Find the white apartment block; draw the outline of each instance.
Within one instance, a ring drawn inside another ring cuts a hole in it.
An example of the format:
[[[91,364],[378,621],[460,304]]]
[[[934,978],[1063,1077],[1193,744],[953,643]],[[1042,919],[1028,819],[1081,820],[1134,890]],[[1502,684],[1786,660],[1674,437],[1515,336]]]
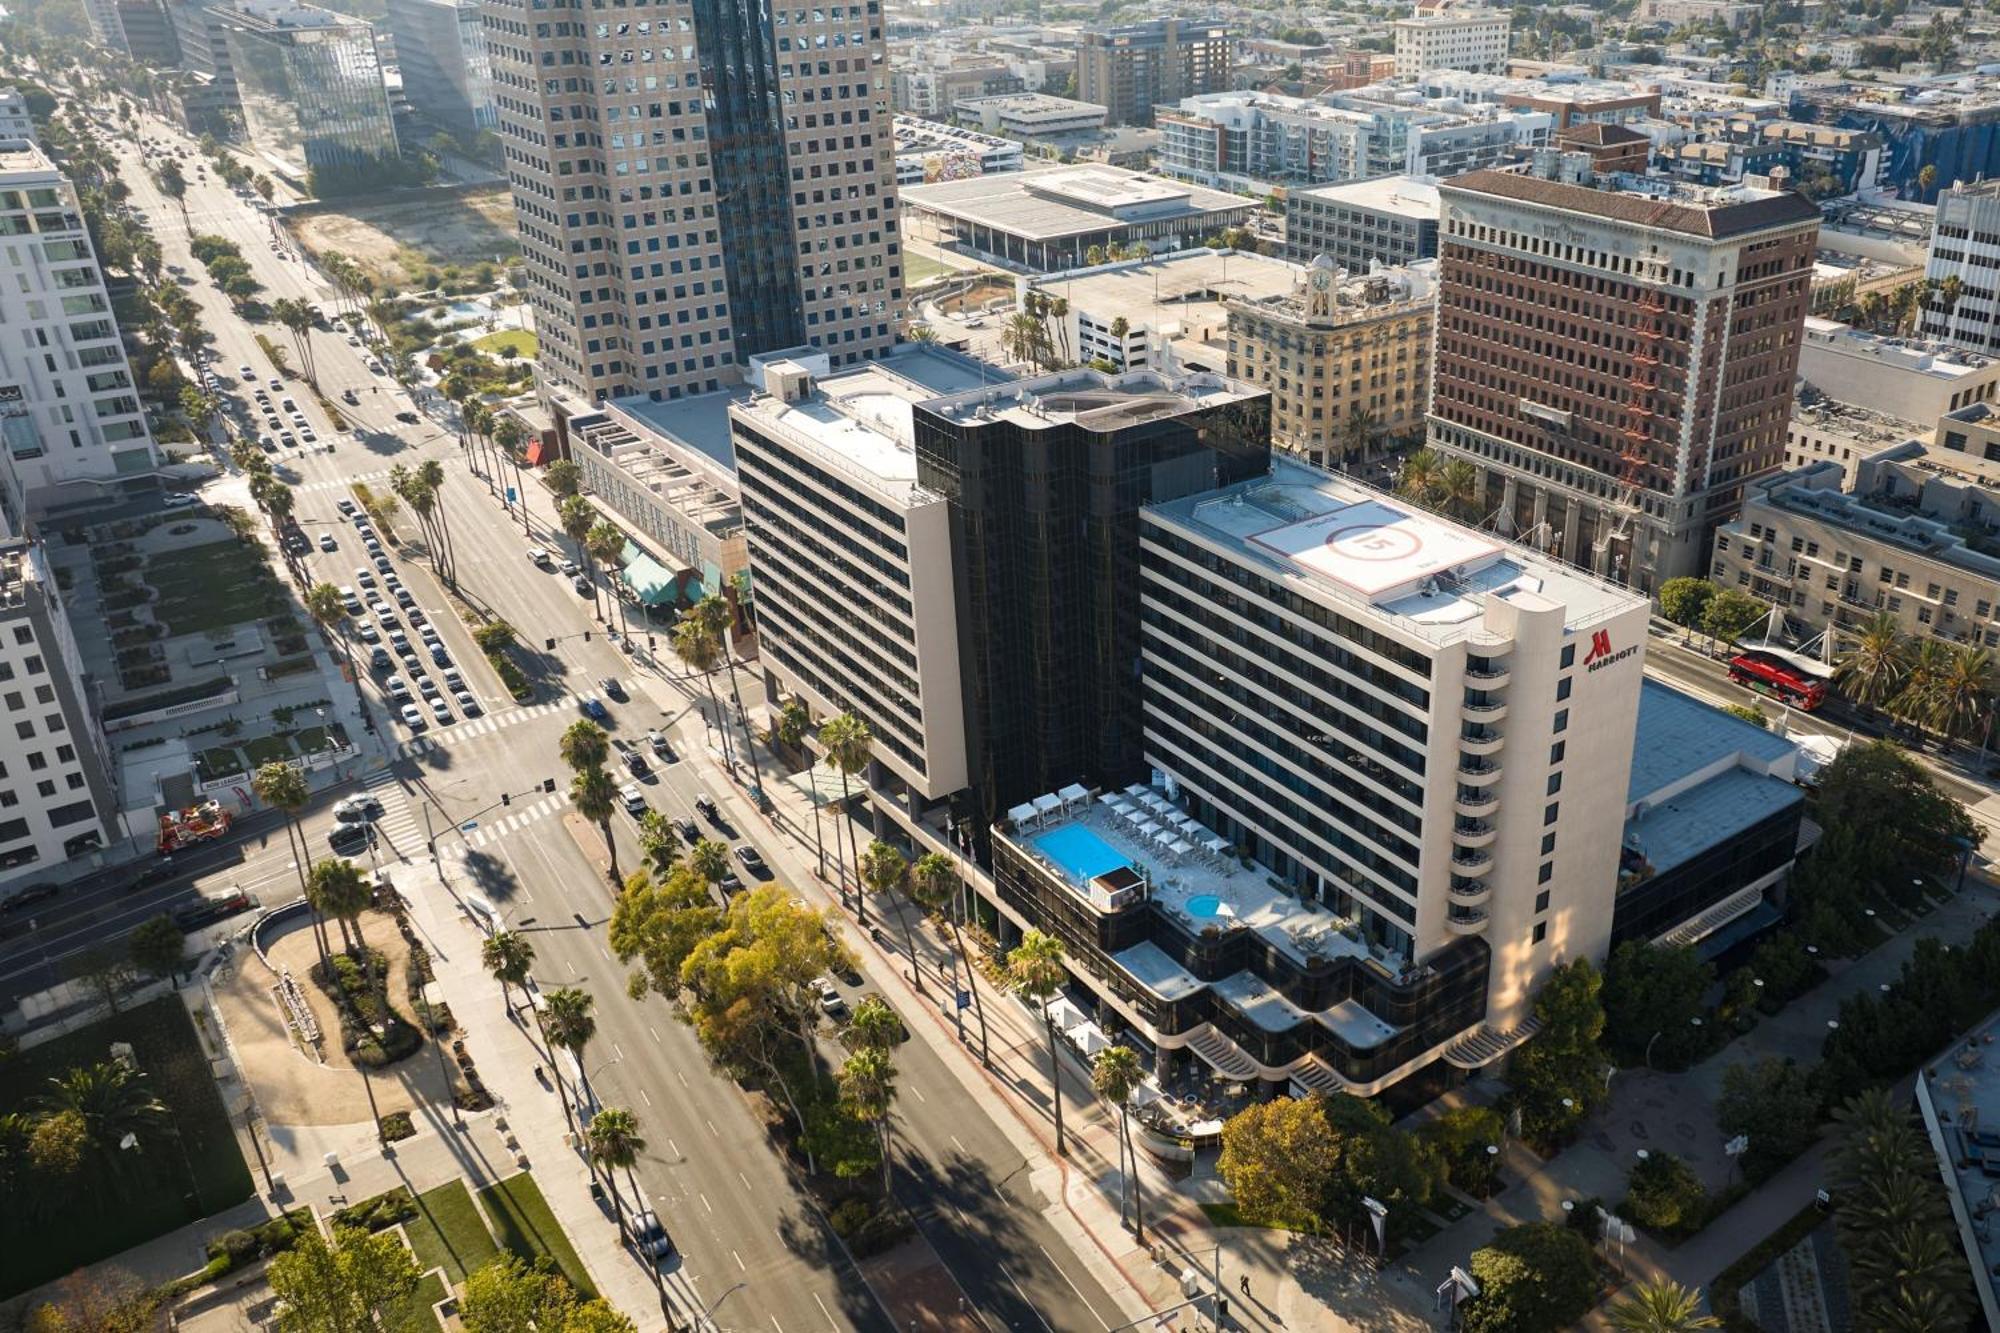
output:
[[[95,701],[86,697],[81,659],[56,584],[39,544],[14,540],[0,546],[0,874],[0,886],[58,873],[64,865],[123,837],[116,823],[119,807],[105,761],[105,745],[96,721]]]
[[[11,478],[3,504],[21,504],[30,514],[59,501],[73,502],[142,481],[149,487],[158,462],[98,263],[72,185],[36,146],[19,140],[0,142],[0,330],[0,441]],[[18,532],[22,514],[14,512],[6,527]]]
[[[728,409],[740,496],[756,587],[761,661],[783,694],[799,693],[818,719],[850,710],[869,724],[875,758],[927,801],[959,791],[969,779],[947,498],[918,485],[911,404],[934,395],[878,366],[849,372],[816,386],[810,368],[781,359],[763,364],[765,392]]]
[[[1554,966],[1577,957],[1602,957],[1609,939],[1619,864],[1618,828],[1624,817],[1649,613],[1646,599],[1546,556],[1414,508],[1392,496],[1281,457],[1266,478],[1142,510],[1142,668],[1146,758],[1190,813],[1358,930],[1395,975],[1410,975],[1475,935],[1491,950],[1481,992],[1484,1027],[1505,1035],[1527,1021],[1535,988]],[[1396,1062],[1426,1061],[1461,1030],[1434,1034]]]
[[[20,90],[13,88],[0,88],[0,142],[19,141],[33,143],[37,138],[25,95]]]
[[[1970,351],[2000,354],[2000,179],[1971,183],[1959,182],[1939,195],[1925,277],[1936,283],[1954,282],[1954,292],[1949,296],[1943,293],[1922,313],[1922,332]]]
[[[1510,15],[1505,10],[1463,10],[1397,20],[1392,24],[1397,77],[1415,77],[1431,70],[1450,69],[1494,73],[1505,73],[1509,51]]]

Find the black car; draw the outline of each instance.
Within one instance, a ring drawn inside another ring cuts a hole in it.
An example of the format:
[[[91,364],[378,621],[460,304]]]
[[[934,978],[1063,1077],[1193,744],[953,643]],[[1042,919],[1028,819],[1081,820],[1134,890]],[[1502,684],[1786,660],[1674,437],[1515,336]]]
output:
[[[400,411],[395,414],[395,420],[403,424],[412,425],[420,424],[420,418],[415,412],[407,411]]]
[[[642,777],[648,774],[649,768],[643,754],[636,750],[627,750],[624,755],[625,765],[634,776]]]
[[[700,831],[693,821],[685,818],[678,818],[673,821],[676,830],[684,842],[690,846],[699,841]]]
[[[720,816],[718,807],[712,799],[705,794],[698,794],[694,801],[694,805],[697,811],[712,823],[720,824]]]
[[[628,702],[629,698],[618,678],[604,678],[601,682],[601,688],[606,696],[616,702]]]
[[[734,857],[748,874],[755,879],[764,880],[771,878],[772,872],[756,848],[746,845],[735,847]]]
[[[35,904],[54,898],[59,892],[59,886],[52,882],[41,882],[23,888],[0,904],[0,912],[14,912],[23,910]]]
[[[373,843],[374,835],[367,824],[339,824],[328,834],[328,845],[337,855],[347,856],[365,853]]]

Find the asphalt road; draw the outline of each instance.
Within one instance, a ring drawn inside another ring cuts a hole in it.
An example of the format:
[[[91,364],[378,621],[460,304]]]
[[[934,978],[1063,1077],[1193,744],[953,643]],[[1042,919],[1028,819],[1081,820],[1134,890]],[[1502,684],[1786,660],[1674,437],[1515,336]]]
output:
[[[634,1110],[650,1143],[638,1178],[681,1247],[668,1281],[705,1305],[721,1297],[729,1327],[889,1329],[876,1300],[796,1187],[738,1086],[713,1072],[691,1033],[659,999],[633,1002],[603,940],[611,891],[554,809],[526,819],[525,803],[494,809],[502,793],[526,794],[548,776],[567,784],[555,747],[578,693],[599,693],[607,675],[626,682],[634,702],[613,705],[613,736],[633,742],[686,716],[696,697],[676,660],[621,653],[563,575],[538,571],[525,558],[529,544],[566,549],[538,485],[530,537],[446,431],[394,423],[412,404],[338,335],[313,334],[321,391],[332,401],[351,386],[362,405],[340,410],[361,433],[337,433],[299,380],[286,386],[331,452],[283,451],[275,462],[297,491],[297,517],[308,533],[334,532],[339,551],[311,555],[312,578],[350,584],[363,560],[336,505],[352,481],[432,457],[446,464],[441,506],[455,549],[460,599],[517,627],[539,702],[523,710],[503,696],[425,560],[391,553],[403,582],[444,632],[448,651],[484,704],[484,719],[410,732],[387,721],[373,680],[362,684],[391,756],[393,783],[448,851],[435,872],[411,817],[377,854],[437,874],[436,893],[480,893],[535,942],[540,985],[583,985],[596,997],[599,1029],[585,1064],[596,1097]],[[987,1328],[1092,1333],[1118,1321],[1114,1305],[1044,1218],[1021,1161],[987,1109],[921,1041],[898,1048],[897,1190]],[[134,203],[150,216],[169,262],[186,268],[216,340],[214,366],[227,394],[249,399],[236,366],[251,364],[260,383],[274,374],[251,333],[186,252],[188,230],[235,239],[270,299],[299,294],[331,310],[335,296],[293,257],[272,251],[269,222],[215,181],[190,180],[186,228],[177,206],[159,196],[129,140],[118,144]],[[0,939],[0,987],[47,977],[67,948],[139,921],[190,888],[186,878],[126,895],[113,883],[70,891],[20,939]],[[200,889],[237,885],[287,898],[298,872],[281,827],[247,831],[184,860]],[[728,783],[700,742],[702,723],[686,718],[678,764],[656,766],[644,788],[650,805],[692,816],[694,795]],[[754,840],[782,882],[807,885],[811,848]],[[311,855],[320,855],[332,820],[325,796],[301,820]],[[624,865],[637,864],[636,825],[621,813],[615,822]],[[175,137],[150,117],[140,129],[146,138]],[[289,352],[290,334],[269,324],[262,331]]]

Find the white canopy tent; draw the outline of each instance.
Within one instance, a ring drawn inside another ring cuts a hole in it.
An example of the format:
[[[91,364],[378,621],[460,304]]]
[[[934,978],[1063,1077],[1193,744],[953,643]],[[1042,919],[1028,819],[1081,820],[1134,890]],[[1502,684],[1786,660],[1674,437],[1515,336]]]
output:
[[[1063,802],[1058,796],[1052,793],[1046,793],[1034,798],[1033,805],[1037,812],[1044,816],[1054,813],[1063,808]]]
[[[1135,783],[1128,786],[1125,790],[1126,795],[1135,799],[1142,799],[1151,791],[1144,783]]]
[[[1176,837],[1169,846],[1168,850],[1177,855],[1186,855],[1193,851],[1193,846],[1183,838]]]
[[[1060,789],[1056,796],[1066,805],[1080,804],[1087,802],[1090,794],[1088,790],[1080,784],[1072,783]]]
[[[1047,1007],[1047,1012],[1057,1031],[1066,1033],[1076,1026],[1089,1022],[1088,1016],[1061,994],[1052,998]]]
[[[1094,1023],[1087,1022],[1069,1030],[1066,1035],[1086,1059],[1094,1059],[1097,1053],[1107,1048],[1113,1044]]]
[[[1017,825],[1026,824],[1037,820],[1037,809],[1032,803],[1024,803],[1010,808],[1008,813],[1010,821]]]
[[[1203,845],[1209,850],[1218,854],[1227,854],[1231,849],[1231,845],[1227,839],[1219,836],[1214,836],[1207,840]]]

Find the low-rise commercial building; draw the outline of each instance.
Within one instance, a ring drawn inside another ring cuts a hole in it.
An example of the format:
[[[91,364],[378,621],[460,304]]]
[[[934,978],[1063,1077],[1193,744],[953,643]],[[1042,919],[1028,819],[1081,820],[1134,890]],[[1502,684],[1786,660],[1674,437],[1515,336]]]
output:
[[[1536,77],[1523,77],[1456,70],[1430,70],[1415,77],[1414,88],[1427,99],[1450,99],[1466,106],[1490,106],[1549,114],[1557,131],[1584,124],[1628,124],[1661,116],[1662,96],[1658,88],[1640,83],[1587,77],[1579,71]]]
[[[1815,393],[1796,400],[1786,436],[1783,464],[1787,471],[1829,461],[1841,467],[1846,488],[1853,488],[1860,464],[1877,453],[1912,440],[1929,441],[1932,427],[1907,421],[1859,405],[1826,398]]]
[[[1089,364],[1106,363],[1115,371],[1188,366],[1220,371],[1223,367],[1231,301],[1274,296],[1291,291],[1302,277],[1302,269],[1288,262],[1255,254],[1200,248],[1142,260],[1125,260],[1020,281],[1066,303],[1057,350],[1064,358]]]
[[[1396,75],[1412,79],[1428,71],[1448,69],[1499,74],[1506,71],[1510,42],[1510,13],[1504,10],[1466,9],[1395,20],[1391,25],[1395,47]]]
[[[984,60],[959,65],[948,59],[926,59],[915,51],[907,61],[899,63],[891,77],[892,109],[907,115],[941,119],[951,118],[962,101],[1024,91],[1024,80],[1004,63]]]
[[[956,103],[952,114],[959,124],[991,133],[1001,132],[1024,138],[1032,138],[1088,132],[1102,127],[1107,119],[1104,106],[1043,93],[1010,93],[996,96],[962,99]]]
[[[1940,342],[1872,334],[1834,320],[1809,317],[1805,322],[1798,376],[1830,398],[1860,405],[1908,421],[1929,422],[1969,404],[2000,400],[2000,358],[1971,353]]]
[[[1023,148],[1019,141],[958,127],[898,115],[894,123],[896,181],[900,185],[931,183],[1023,169]]]
[[[1760,7],[1753,3],[1743,3],[1739,0],[1643,0],[1637,15],[1641,20],[1675,26],[1704,27],[1718,22],[1733,32],[1743,31],[1760,13]]]
[[[1283,221],[1285,256],[1304,264],[1323,254],[1349,273],[1367,273],[1374,265],[1398,266],[1436,257],[1440,205],[1436,180],[1421,177],[1389,176],[1368,180],[1287,191]]]
[[[1228,374],[1271,393],[1273,444],[1314,464],[1349,466],[1366,458],[1384,438],[1416,436],[1424,430],[1436,283],[1436,261],[1353,277],[1323,255],[1302,272],[1292,291],[1259,299],[1242,297],[1228,303]]]

